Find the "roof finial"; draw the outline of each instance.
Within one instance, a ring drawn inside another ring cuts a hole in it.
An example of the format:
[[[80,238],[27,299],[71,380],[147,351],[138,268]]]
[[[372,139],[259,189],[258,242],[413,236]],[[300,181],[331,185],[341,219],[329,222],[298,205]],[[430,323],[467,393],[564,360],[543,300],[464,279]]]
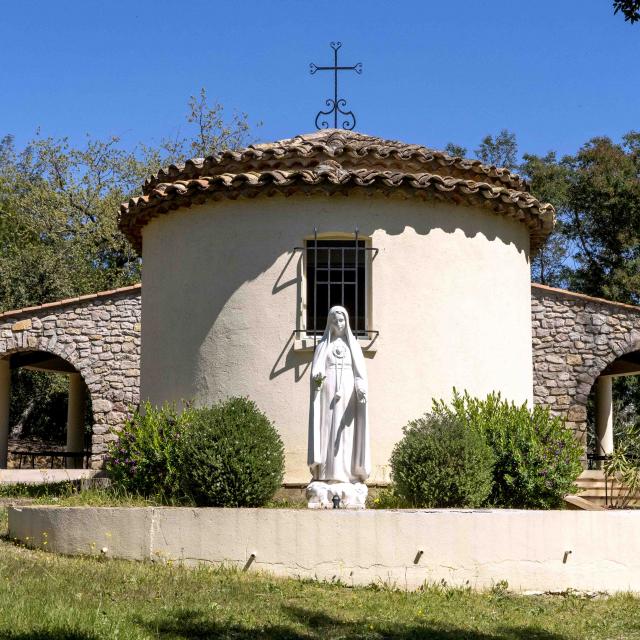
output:
[[[334,66],[318,66],[310,62],[310,73],[313,74],[320,70],[334,71],[334,95],[333,99],[327,99],[325,103],[330,109],[326,111],[319,111],[315,119],[315,125],[317,129],[324,129],[329,128],[329,123],[323,116],[330,117],[333,113],[334,124],[334,128],[338,128],[338,122],[339,114],[346,118],[341,124],[343,129],[353,130],[356,123],[354,112],[342,110],[346,107],[346,101],[342,98],[338,98],[338,71],[343,71],[352,70],[359,74],[362,74],[362,62],[351,66],[338,66],[338,50],[342,47],[342,42],[331,42],[330,45],[334,52]]]

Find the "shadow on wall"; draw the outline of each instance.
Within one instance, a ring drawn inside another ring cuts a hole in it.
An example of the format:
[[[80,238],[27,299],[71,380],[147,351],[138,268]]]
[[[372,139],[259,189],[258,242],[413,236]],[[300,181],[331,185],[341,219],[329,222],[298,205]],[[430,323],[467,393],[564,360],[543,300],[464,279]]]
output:
[[[311,364],[312,353],[298,353],[294,352],[293,348],[296,336],[292,333],[279,354],[270,373],[270,380],[293,369],[295,382],[299,382],[303,378]]]
[[[294,370],[294,376],[295,382],[299,382],[304,376],[311,364],[309,354],[299,353],[294,352],[293,348],[296,335],[292,332],[277,358],[268,377],[272,379],[290,370]],[[303,253],[291,251],[286,263],[277,278],[272,289],[272,294],[276,295],[289,287],[296,287],[296,300],[302,300],[303,264]]]
[[[402,624],[378,621],[367,618],[356,620],[342,620],[326,613],[294,607],[285,607],[281,610],[289,618],[291,625],[279,624],[249,628],[243,625],[226,623],[215,620],[216,614],[205,615],[201,610],[178,609],[157,618],[137,622],[149,632],[160,636],[187,640],[217,638],[252,639],[258,637],[268,640],[322,640],[333,637],[348,640],[356,640],[370,635],[391,640],[529,640],[533,638],[540,640],[567,640],[567,636],[550,633],[534,625],[519,628],[505,627],[489,634],[448,625],[420,624]]]
[[[167,375],[176,381],[170,385],[181,395],[180,381],[193,378],[193,363],[198,363],[196,375],[202,388],[208,387],[207,372],[210,362],[217,361],[217,345],[207,342],[216,324],[218,333],[239,336],[252,326],[265,326],[269,321],[262,308],[241,309],[233,318],[220,312],[243,286],[269,271],[284,255],[286,265],[270,283],[272,296],[278,296],[297,286],[296,299],[300,300],[300,265],[293,255],[293,249],[312,233],[315,224],[320,232],[350,232],[358,225],[361,237],[371,237],[380,230],[389,236],[398,236],[408,230],[424,237],[436,231],[449,235],[462,232],[468,239],[479,236],[514,247],[522,255],[528,255],[528,246],[522,246],[526,231],[523,224],[514,220],[507,226],[503,216],[489,211],[435,201],[376,199],[352,194],[348,199],[340,196],[316,201],[302,196],[207,204],[152,221],[145,230],[145,247],[155,246],[158,256],[144,255],[147,267],[144,286],[159,291],[172,287],[172,298],[166,292],[159,309],[148,309],[150,314],[161,313],[164,326],[183,326],[187,320],[191,338],[188,343],[163,335],[161,325],[153,341],[163,345],[167,362],[172,362],[172,370],[158,371],[156,375],[164,377],[164,385],[158,380],[160,389],[168,384]],[[281,354],[276,359],[270,372],[272,378],[295,367],[298,381],[304,374],[303,366],[309,363],[309,355],[295,353],[283,343]],[[161,267],[156,275],[150,265],[157,263],[180,264],[180,285],[166,281],[177,276]],[[291,329],[295,328],[297,308],[291,308]],[[183,232],[183,227],[189,225],[189,232]]]

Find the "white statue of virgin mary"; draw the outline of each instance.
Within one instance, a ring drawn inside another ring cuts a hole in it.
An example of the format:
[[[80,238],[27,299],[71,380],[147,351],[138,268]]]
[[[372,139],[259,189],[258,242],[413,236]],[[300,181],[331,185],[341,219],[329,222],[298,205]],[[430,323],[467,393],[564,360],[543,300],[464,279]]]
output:
[[[363,507],[367,492],[364,482],[370,474],[370,457],[367,409],[367,378],[363,353],[350,328],[348,313],[344,307],[334,306],[329,311],[326,329],[315,350],[311,370],[312,393],[310,411],[308,462],[313,480],[307,490],[310,507],[329,507],[334,496],[339,495],[342,507]]]

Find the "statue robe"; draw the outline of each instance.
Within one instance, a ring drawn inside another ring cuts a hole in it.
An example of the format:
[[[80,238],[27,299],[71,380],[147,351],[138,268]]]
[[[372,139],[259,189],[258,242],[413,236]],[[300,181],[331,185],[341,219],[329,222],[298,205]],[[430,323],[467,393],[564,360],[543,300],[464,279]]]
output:
[[[359,402],[357,389],[366,396],[368,388],[364,357],[361,348],[349,328],[347,311],[343,310],[347,323],[343,339],[343,356],[338,358],[334,347],[341,342],[332,337],[328,327],[315,352],[311,371],[312,397],[310,408],[308,462],[313,479],[326,482],[364,482],[370,474],[371,468],[367,408],[367,402]],[[318,374],[325,377],[319,389],[315,379]]]

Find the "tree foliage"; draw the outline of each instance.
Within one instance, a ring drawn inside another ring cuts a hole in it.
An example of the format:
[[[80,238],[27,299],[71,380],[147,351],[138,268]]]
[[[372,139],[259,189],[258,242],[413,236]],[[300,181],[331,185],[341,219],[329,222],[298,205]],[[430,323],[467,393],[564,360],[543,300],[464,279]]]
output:
[[[632,304],[640,304],[640,133],[631,130],[618,143],[606,137],[597,137],[588,141],[573,154],[559,157],[553,150],[544,155],[524,154],[520,162],[517,156],[517,141],[514,133],[503,129],[497,136],[486,135],[474,153],[482,162],[510,167],[529,181],[532,193],[542,202],[550,202],[556,209],[556,225],[546,243],[532,259],[532,279],[543,284],[565,288],[590,295]],[[617,421],[616,433],[625,433],[629,426],[635,424],[640,428],[640,382],[637,377],[627,377],[614,380],[614,392]],[[465,148],[449,143],[447,151],[455,155]],[[589,420],[593,422],[593,406],[589,405]]]
[[[558,159],[553,152],[545,156],[525,155],[520,171],[531,181],[532,191],[539,199],[550,202],[556,207],[557,225],[550,242],[534,263],[534,278],[546,284],[557,284],[579,292],[633,304],[640,302],[640,134],[630,131],[619,144],[606,137],[594,138],[582,146],[577,153]]]
[[[518,165],[518,146],[515,133],[503,129],[494,137],[490,135],[485,136],[478,147],[475,151],[476,157],[484,163],[513,170],[517,169]]]
[[[476,157],[484,163],[508,168],[520,174],[529,181],[532,193],[542,202],[550,202],[556,209],[556,228],[532,262],[532,280],[545,284],[564,287],[587,294],[633,304],[640,304],[640,133],[631,130],[617,143],[606,137],[597,137],[588,141],[574,154],[560,157],[553,151],[540,155],[526,153],[519,160],[517,139],[514,133],[504,129],[496,135],[486,135],[474,152]],[[452,155],[463,155],[467,149],[449,142],[445,150]]]
[[[595,138],[583,146],[576,155],[563,160],[569,171],[568,203],[565,230],[568,239],[575,243],[574,255],[575,265],[567,277],[571,287],[585,293],[634,304],[640,303],[640,134],[632,132],[624,136],[622,143],[616,144],[608,138]]]
[[[0,142],[0,309],[5,310],[130,284],[139,280],[140,260],[117,227],[117,213],[121,202],[138,193],[144,179],[164,165],[181,162],[190,157],[208,155],[221,150],[240,146],[248,141],[249,125],[246,114],[235,114],[227,120],[222,105],[208,102],[206,92],[203,88],[198,95],[190,98],[186,133],[161,140],[157,147],[141,144],[131,150],[124,147],[118,136],[99,141],[87,135],[84,145],[76,146],[67,138],[59,139],[38,135],[21,150],[16,150],[13,138],[7,134]]]
[[[250,126],[246,114],[226,115],[221,104],[210,103],[203,88],[189,103],[184,132],[173,137],[163,139],[155,146],[140,144],[129,150],[116,136],[101,140],[88,136],[80,146],[68,139],[43,136],[38,132],[24,148],[18,150],[11,134],[0,139],[0,311],[34,305],[134,283],[140,279],[140,260],[116,225],[119,204],[138,192],[145,179],[165,165],[239,146],[248,143]],[[12,375],[12,426],[20,425],[14,433],[38,435],[58,442],[64,434],[52,422],[64,424],[64,381],[50,382],[56,377],[29,371],[17,371]]]
[[[445,146],[444,151],[451,156],[455,157],[459,157],[463,158],[467,156],[467,148],[460,145],[450,142]]]
[[[552,151],[543,156],[537,156],[530,154],[524,154],[522,162],[519,167],[519,173],[529,180],[533,194],[542,202],[549,202],[553,204],[556,210],[556,224],[546,243],[542,247],[532,261],[532,279],[543,284],[554,286],[562,286],[566,273],[569,244],[565,232],[564,223],[567,199],[568,179],[566,168],[558,163],[556,153]]]
[[[128,154],[116,147],[117,139],[102,141],[88,140],[85,148],[73,148],[68,140],[37,137],[22,151],[16,152],[11,138],[3,139],[4,155],[11,160],[0,167],[0,303],[4,309],[19,307],[123,285],[139,279],[139,267],[137,257],[117,228],[116,215],[119,203],[127,194],[133,192],[136,179],[132,174]]]
[[[56,445],[65,445],[65,428],[67,413],[67,381],[65,377],[51,372],[18,369],[13,372],[10,411],[11,437],[19,440],[47,442]]]
[[[614,15],[620,12],[624,15],[624,20],[629,22],[632,24],[640,20],[640,0],[614,0],[613,3],[614,11]]]

